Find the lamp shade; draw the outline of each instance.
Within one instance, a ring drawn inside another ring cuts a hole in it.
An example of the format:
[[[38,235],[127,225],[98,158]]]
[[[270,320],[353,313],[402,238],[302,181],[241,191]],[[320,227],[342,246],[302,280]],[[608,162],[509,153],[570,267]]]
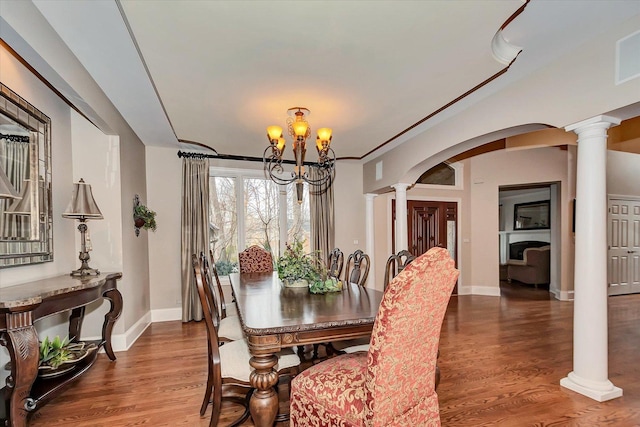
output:
[[[32,179],[24,179],[23,182],[22,188],[20,192],[19,198],[12,203],[5,211],[6,214],[15,215],[31,215],[32,209],[32,196],[34,189],[32,186]]]
[[[92,219],[103,219],[103,216],[94,199],[90,185],[85,183],[81,178],[79,182],[74,184],[74,188],[72,198],[66,210],[62,215],[63,217],[83,220]]]
[[[0,199],[20,199],[20,196],[14,187],[11,183],[5,172],[0,167]]]

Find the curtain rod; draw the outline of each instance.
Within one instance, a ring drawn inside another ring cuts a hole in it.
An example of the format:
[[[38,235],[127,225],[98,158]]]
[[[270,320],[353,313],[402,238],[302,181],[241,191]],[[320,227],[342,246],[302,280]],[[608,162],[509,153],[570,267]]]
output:
[[[225,160],[243,161],[254,162],[263,162],[262,158],[248,156],[244,156],[223,154],[218,154],[216,151],[216,154],[198,153],[192,153],[188,152],[178,151],[177,155],[180,158],[213,158]],[[294,165],[296,164],[294,160],[282,160],[282,164],[290,164]],[[314,166],[316,163],[308,162],[304,162],[304,165],[309,166]]]
[[[27,143],[29,142],[29,138],[28,136],[13,134],[6,134],[0,133],[0,139],[5,139],[9,141],[16,142],[22,142]]]

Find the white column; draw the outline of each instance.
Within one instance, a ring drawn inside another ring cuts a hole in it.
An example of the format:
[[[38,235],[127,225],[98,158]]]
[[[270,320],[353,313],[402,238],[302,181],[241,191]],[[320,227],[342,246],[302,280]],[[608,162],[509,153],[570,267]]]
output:
[[[395,252],[397,253],[402,250],[408,250],[408,238],[407,215],[407,197],[406,193],[407,189],[411,184],[403,183],[399,183],[391,186],[395,190],[396,198],[396,211],[395,234]]]
[[[613,117],[600,116],[565,127],[567,131],[574,131],[578,136],[576,191],[575,269],[574,287],[573,371],[560,381],[560,385],[601,402],[622,396],[622,389],[614,386],[608,378],[607,257],[607,195],[606,188],[607,130],[610,126],[619,124],[620,120]]]
[[[374,216],[374,199],[378,194],[367,193],[365,196],[365,220],[366,246],[365,250],[369,257],[371,262],[370,269],[370,273],[367,280],[367,287],[374,288],[375,290],[375,276],[376,278],[375,269],[375,239]]]

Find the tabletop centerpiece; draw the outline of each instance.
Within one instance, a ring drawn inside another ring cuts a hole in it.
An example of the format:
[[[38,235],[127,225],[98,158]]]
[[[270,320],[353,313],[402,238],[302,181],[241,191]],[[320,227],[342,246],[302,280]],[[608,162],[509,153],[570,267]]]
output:
[[[342,290],[342,285],[340,281],[335,278],[328,277],[327,269],[318,253],[305,253],[302,241],[295,239],[291,245],[287,243],[285,253],[277,260],[277,268],[278,276],[282,281],[285,287],[308,287],[311,293],[316,293],[336,292]]]

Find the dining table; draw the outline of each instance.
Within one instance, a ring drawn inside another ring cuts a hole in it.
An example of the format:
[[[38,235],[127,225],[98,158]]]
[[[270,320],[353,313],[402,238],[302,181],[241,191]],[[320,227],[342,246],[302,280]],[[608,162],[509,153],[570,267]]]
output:
[[[307,287],[297,288],[285,287],[275,271],[264,273],[231,273],[229,277],[241,324],[251,354],[250,365],[254,369],[249,379],[254,390],[249,405],[250,411],[254,424],[259,427],[272,426],[277,416],[279,404],[278,396],[274,387],[278,382],[278,373],[275,368],[278,362],[277,353],[285,348],[366,337],[371,334],[375,318],[383,295],[382,291],[364,287],[354,283],[344,283],[341,291],[322,294],[312,294]]]

